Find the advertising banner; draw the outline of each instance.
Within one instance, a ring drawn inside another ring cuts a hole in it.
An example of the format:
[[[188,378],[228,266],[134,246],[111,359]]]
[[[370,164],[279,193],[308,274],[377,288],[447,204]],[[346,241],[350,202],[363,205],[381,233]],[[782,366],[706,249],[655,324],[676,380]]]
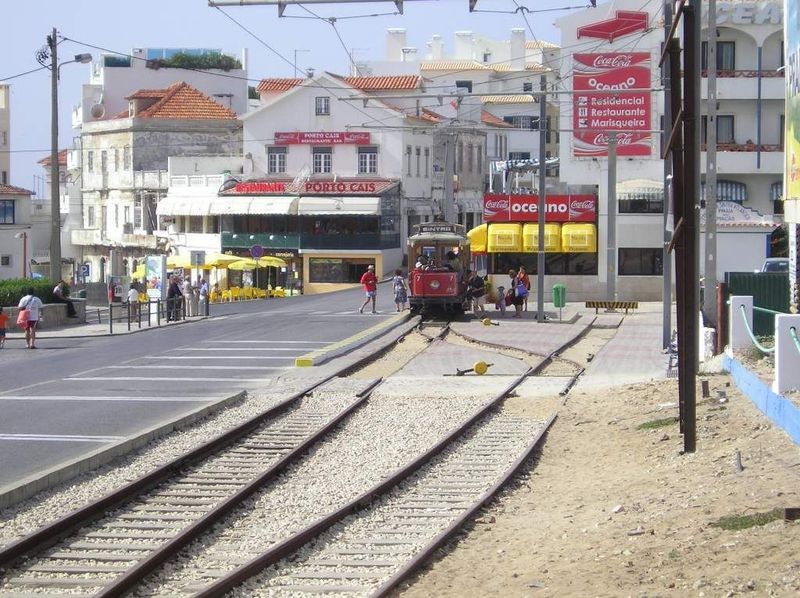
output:
[[[649,131],[651,127],[651,92],[603,93],[604,90],[645,89],[651,88],[651,55],[646,52],[614,52],[610,53],[574,54],[573,94],[573,155],[577,157],[599,157],[608,155],[608,131],[615,131],[617,140],[617,156],[651,156],[651,133],[636,131]]]
[[[786,88],[785,111],[785,169],[784,199],[800,199],[800,167],[798,163],[800,159],[800,23],[798,9],[798,0],[787,0],[785,10],[785,25],[784,30],[786,54],[786,65],[785,80]]]
[[[538,195],[485,194],[483,217],[485,222],[538,222]],[[594,195],[582,194],[580,195],[549,195],[545,197],[545,222],[596,222],[597,216],[597,199]]]
[[[370,142],[371,134],[367,132],[274,132],[274,145],[316,144],[323,145],[349,144],[360,145],[368,145]]]

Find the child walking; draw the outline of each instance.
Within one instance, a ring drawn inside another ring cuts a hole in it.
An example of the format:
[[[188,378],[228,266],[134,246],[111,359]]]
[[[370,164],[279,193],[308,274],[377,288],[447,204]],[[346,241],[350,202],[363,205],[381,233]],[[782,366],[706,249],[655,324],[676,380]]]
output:
[[[7,314],[4,313],[1,305],[0,307],[0,349],[4,348],[5,343],[8,318]]]

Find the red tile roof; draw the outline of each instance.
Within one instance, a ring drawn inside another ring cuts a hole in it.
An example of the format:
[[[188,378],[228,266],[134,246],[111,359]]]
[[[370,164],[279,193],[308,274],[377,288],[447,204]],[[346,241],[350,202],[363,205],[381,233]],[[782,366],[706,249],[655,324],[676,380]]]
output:
[[[303,82],[306,79],[298,78],[268,78],[262,80],[257,87],[257,92],[262,93],[260,92],[280,93],[288,91],[292,89]]]
[[[136,114],[137,118],[188,119],[190,120],[213,119],[237,119],[236,114],[230,109],[220,104],[190,85],[184,82],[172,83],[169,88],[162,90],[139,90],[127,98],[137,100],[155,100],[155,102],[142,109]],[[128,111],[124,111],[116,118],[125,118],[129,116]]]
[[[433,122],[440,122],[443,118],[442,116],[432,110],[423,107],[422,112],[422,119],[429,120]]]
[[[402,90],[414,90],[419,87],[420,77],[416,75],[399,75],[397,76],[371,76],[349,77],[342,77],[342,80],[353,87],[365,91]]]
[[[481,110],[481,121],[486,124],[494,126],[503,127],[512,127],[512,125],[497,117],[486,110]]]
[[[6,185],[0,184],[0,195],[33,195],[34,191],[30,191],[23,188],[11,185]]]
[[[58,152],[58,162],[60,166],[67,166],[67,156],[68,150],[64,149]],[[51,163],[51,156],[49,155],[37,161],[38,163],[45,167],[49,167]]]

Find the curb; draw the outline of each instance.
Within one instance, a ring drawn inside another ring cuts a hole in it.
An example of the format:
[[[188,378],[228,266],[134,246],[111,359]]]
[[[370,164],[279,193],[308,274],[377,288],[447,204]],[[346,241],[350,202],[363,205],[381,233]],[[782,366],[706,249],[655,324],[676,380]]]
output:
[[[723,360],[723,368],[729,372],[739,390],[764,414],[777,426],[783,430],[795,444],[800,445],[800,409],[793,402],[774,392],[755,374],[746,369],[743,365],[734,358],[726,354]]]
[[[160,326],[150,326],[139,328],[133,328],[129,331],[110,333],[107,332],[95,334],[79,334],[49,335],[45,332],[44,334],[37,331],[37,340],[75,339],[84,338],[101,338],[114,337],[170,328],[170,327],[193,323],[207,320],[227,317],[227,315],[214,315],[193,317],[191,320],[182,320],[168,325],[164,324]],[[11,333],[18,336],[7,335],[6,340],[25,340],[24,334],[16,333]]]
[[[311,367],[321,365],[348,352],[358,349],[406,321],[412,317],[410,311],[407,310],[399,314],[348,338],[320,349],[310,352],[295,359],[295,367]]]
[[[176,430],[180,430],[213,413],[245,398],[246,390],[197,409],[176,420],[158,424],[116,444],[98,449],[86,455],[53,467],[43,472],[39,472],[11,485],[0,487],[0,510],[29,498],[42,491],[106,464]]]

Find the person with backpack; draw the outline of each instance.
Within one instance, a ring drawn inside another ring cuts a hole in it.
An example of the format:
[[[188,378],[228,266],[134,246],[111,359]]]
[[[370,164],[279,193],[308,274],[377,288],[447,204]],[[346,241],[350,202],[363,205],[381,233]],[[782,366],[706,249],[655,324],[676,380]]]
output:
[[[485,307],[486,298],[485,281],[478,273],[470,270],[467,274],[468,295],[471,299],[473,313],[483,318],[486,314]]]
[[[525,299],[528,295],[528,291],[524,283],[515,270],[509,270],[509,276],[511,280],[509,292],[507,299],[507,304],[509,301],[514,305],[515,311],[514,318],[522,318],[522,309]]]
[[[26,331],[26,345],[28,349],[36,349],[35,341],[36,335],[36,329],[44,306],[41,300],[36,296],[33,287],[26,289],[26,295],[22,297],[18,305],[19,311],[17,321],[17,325]]]

